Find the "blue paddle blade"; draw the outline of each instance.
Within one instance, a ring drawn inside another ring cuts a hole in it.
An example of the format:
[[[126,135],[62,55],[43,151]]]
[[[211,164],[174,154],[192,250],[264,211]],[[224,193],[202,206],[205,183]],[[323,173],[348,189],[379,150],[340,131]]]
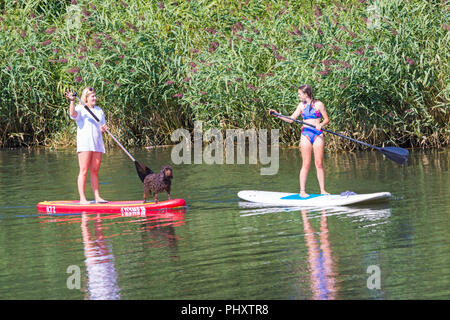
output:
[[[382,147],[384,148],[379,148],[378,150],[383,153],[386,157],[395,162],[402,165],[406,163],[408,159],[409,154],[408,150],[402,148],[394,147]]]

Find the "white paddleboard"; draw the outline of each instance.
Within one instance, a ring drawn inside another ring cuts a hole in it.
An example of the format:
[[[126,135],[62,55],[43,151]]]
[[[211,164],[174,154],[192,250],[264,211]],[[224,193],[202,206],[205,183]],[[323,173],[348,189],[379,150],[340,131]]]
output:
[[[348,193],[343,195],[331,194],[333,195],[310,194],[310,196],[306,198],[300,197],[299,193],[288,193],[251,190],[244,190],[239,192],[238,193],[238,197],[247,201],[278,206],[288,206],[303,207],[301,206],[316,207],[343,206],[378,201],[385,199],[389,199],[392,195],[388,192],[382,192],[366,194],[352,194]]]

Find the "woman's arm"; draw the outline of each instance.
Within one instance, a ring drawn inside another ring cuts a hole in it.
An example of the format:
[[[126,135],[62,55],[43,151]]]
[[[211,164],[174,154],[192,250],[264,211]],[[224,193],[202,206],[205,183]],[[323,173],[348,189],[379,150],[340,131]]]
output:
[[[69,113],[72,118],[77,118],[78,114],[75,110],[74,101],[75,97],[74,99],[73,93],[70,89],[67,93],[66,91],[66,96],[70,101],[69,109]]]
[[[320,111],[321,115],[322,113],[323,121],[316,126],[317,131],[318,130],[321,130],[322,127],[326,126],[329,122],[330,121],[325,107],[323,103],[321,101],[317,101],[316,106],[316,108]]]
[[[299,103],[299,104],[294,112],[290,117],[290,118],[297,119],[301,113],[302,111],[302,103]],[[282,120],[286,122],[291,123],[293,122],[293,120],[282,117],[278,117]],[[270,109],[269,112],[270,115],[272,115],[272,112],[279,113],[276,110]]]
[[[295,111],[294,111],[290,117],[293,119],[297,119],[300,115],[303,110],[303,104],[304,103],[300,102],[297,107]],[[290,120],[284,120],[290,123],[294,122],[291,120]]]

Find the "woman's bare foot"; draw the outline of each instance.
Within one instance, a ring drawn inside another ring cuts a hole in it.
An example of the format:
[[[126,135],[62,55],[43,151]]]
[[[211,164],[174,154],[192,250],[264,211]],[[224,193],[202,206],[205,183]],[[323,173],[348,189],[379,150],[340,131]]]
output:
[[[306,192],[301,190],[300,193],[300,197],[305,198],[309,197],[310,195],[306,193]]]
[[[321,195],[330,195],[330,193],[326,192],[328,191],[322,190],[321,193]]]
[[[84,200],[80,200],[79,203],[81,205],[86,205],[91,203],[91,202],[85,199]]]
[[[98,198],[94,200],[96,201],[94,202],[99,203],[108,203],[108,201],[101,198]]]

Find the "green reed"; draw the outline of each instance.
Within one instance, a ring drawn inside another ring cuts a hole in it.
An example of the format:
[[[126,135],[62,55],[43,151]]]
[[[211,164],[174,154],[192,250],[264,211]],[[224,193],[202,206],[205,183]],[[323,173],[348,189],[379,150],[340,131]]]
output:
[[[331,119],[329,128],[377,144],[393,144],[410,147],[441,147],[449,143],[449,27],[449,5],[444,1],[346,1],[342,2],[322,1],[227,1],[223,0],[157,1],[144,0],[126,1],[49,1],[29,0],[1,5],[0,26],[0,146],[29,145],[67,145],[74,133],[74,125],[68,117],[68,104],[62,93],[70,87],[81,93],[84,87],[93,86],[97,89],[100,106],[105,110],[110,128],[124,144],[148,146],[170,143],[170,133],[177,128],[193,128],[194,120],[202,120],[205,128],[281,128],[281,142],[295,144],[300,140],[300,129],[268,116],[267,109],[274,108],[288,115],[297,107],[297,86],[307,83],[313,86],[316,98],[324,101]],[[331,137],[329,147],[334,149],[358,147]]]

